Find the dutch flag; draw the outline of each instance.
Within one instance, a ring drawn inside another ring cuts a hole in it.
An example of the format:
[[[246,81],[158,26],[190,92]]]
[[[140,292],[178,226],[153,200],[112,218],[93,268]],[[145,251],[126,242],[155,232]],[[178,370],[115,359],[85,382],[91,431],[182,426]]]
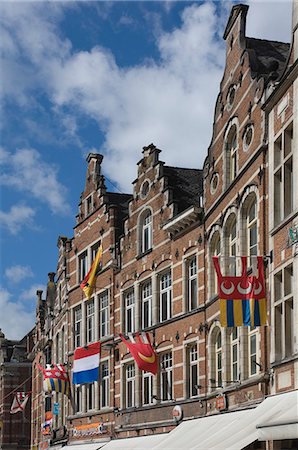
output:
[[[76,349],[74,353],[73,372],[73,384],[80,384],[91,383],[98,380],[100,357],[100,342],[96,342],[85,347],[81,347]]]

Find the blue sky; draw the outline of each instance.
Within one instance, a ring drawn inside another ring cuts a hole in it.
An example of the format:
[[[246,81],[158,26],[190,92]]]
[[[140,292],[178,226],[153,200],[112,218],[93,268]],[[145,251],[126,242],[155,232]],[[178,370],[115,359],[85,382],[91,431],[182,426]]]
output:
[[[107,184],[111,190],[116,188],[122,192],[131,192],[131,183],[136,175],[136,163],[140,158],[142,147],[152,142],[164,151],[160,158],[170,165],[201,168],[210,142],[214,105],[223,71],[225,51],[222,35],[233,1],[218,2],[131,1],[106,2],[102,1],[84,2],[0,2],[1,88],[1,134],[0,157],[1,172],[0,239],[1,246],[0,265],[0,326],[9,339],[21,338],[35,323],[36,289],[45,289],[48,272],[56,270],[57,240],[59,235],[72,236],[80,194],[84,187],[87,155],[90,151],[104,153],[103,171],[114,186]],[[249,1],[247,36],[290,42],[291,2],[261,2]]]

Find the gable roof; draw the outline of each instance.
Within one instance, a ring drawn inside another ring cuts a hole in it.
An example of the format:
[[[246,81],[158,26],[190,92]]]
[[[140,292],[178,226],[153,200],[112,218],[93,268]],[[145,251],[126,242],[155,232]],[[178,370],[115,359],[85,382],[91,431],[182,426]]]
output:
[[[203,171],[198,169],[180,168],[177,167],[163,166],[163,175],[165,178],[165,188],[170,190],[169,203],[175,203],[174,215],[178,214],[185,210],[191,206],[200,206],[200,202],[199,198],[203,191]]]
[[[287,61],[290,49],[290,44],[281,42],[252,38],[246,38],[246,49],[249,53],[250,63],[252,71],[259,76],[263,76],[266,83],[271,79],[278,79],[283,74]]]

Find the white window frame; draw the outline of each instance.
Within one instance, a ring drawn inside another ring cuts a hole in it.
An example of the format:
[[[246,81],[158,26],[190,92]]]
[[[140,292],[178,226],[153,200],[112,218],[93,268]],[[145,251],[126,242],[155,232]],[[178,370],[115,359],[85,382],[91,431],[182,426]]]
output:
[[[100,365],[100,408],[102,409],[110,406],[109,396],[110,391],[109,388],[110,381],[109,368],[109,362],[107,361],[103,361]],[[106,402],[103,402],[104,397],[106,400]]]
[[[230,257],[229,266],[229,271],[228,275],[232,276],[236,276],[237,272],[236,260],[237,248],[237,224],[236,217],[233,213],[232,223],[231,221],[228,232],[228,256]]]
[[[258,251],[258,220],[257,201],[255,197],[254,198],[248,205],[246,218],[247,238],[247,253],[250,257],[253,257],[257,255]],[[252,230],[255,230],[256,242],[252,242],[252,240],[251,236],[254,231]],[[254,215],[250,218],[250,214],[254,209]],[[250,260],[250,265],[252,265],[252,258]]]
[[[83,410],[83,402],[82,389],[82,385],[76,385],[75,388],[75,398],[76,414],[78,414],[82,412]]]
[[[142,402],[144,406],[153,404],[153,376],[151,373],[147,372],[143,372],[142,375]],[[146,397],[148,398],[148,402],[146,401]]]
[[[167,271],[161,275],[159,280],[160,288],[160,322],[163,322],[170,319],[172,316],[172,280],[171,271]],[[163,318],[163,311],[167,312],[166,313],[165,318]]]
[[[126,408],[130,408],[135,406],[135,367],[134,363],[130,363],[132,364],[127,364],[125,367],[125,379],[126,387],[125,391],[126,397]],[[131,397],[130,399],[130,395],[131,393]]]
[[[188,367],[188,396],[189,398],[196,397],[198,394],[198,390],[196,386],[198,385],[198,348],[196,343],[192,344],[187,347]],[[193,372],[194,370],[195,374]]]
[[[210,297],[216,296],[218,292],[217,279],[217,275],[214,266],[212,258],[212,256],[216,256],[220,257],[221,255],[221,241],[220,232],[216,231],[212,237],[211,239],[210,248],[210,285],[209,283],[210,289],[210,293],[211,293]]]
[[[257,374],[259,374],[258,373],[260,369],[258,364],[259,358],[259,347],[258,336],[259,336],[257,327],[252,327],[250,326],[248,330],[248,354],[249,377],[251,377]],[[253,353],[252,348],[252,343],[253,339],[255,342],[255,350]],[[255,361],[255,363],[252,362]]]
[[[95,306],[94,301],[93,299],[86,302],[86,343],[89,344],[95,341]]]
[[[237,176],[238,170],[238,132],[236,124],[232,124],[230,129],[228,133],[225,141],[226,163],[226,187],[228,187],[234,180]]]
[[[80,305],[73,309],[74,325],[74,348],[80,347],[82,344],[82,306]]]
[[[152,214],[150,210],[147,210],[144,214],[143,212],[141,231],[141,253],[144,253],[148,251],[152,248]]]
[[[280,136],[275,140],[274,145],[273,177],[274,197],[273,206],[274,204],[274,226],[276,226],[290,215],[293,210],[294,205],[293,190],[293,173],[294,175],[293,166],[293,122],[291,122],[282,132]],[[287,171],[287,167],[291,164],[291,172]],[[285,181],[290,180],[290,184],[288,187]],[[291,192],[286,191],[287,186]],[[290,173],[290,178],[286,175]]]
[[[87,411],[91,411],[95,410],[95,383],[88,383],[86,386],[86,395]],[[90,405],[90,401],[91,399],[91,403]]]
[[[135,296],[133,288],[125,293],[124,299],[125,307],[125,329],[127,333],[131,333],[135,332]],[[131,327],[132,328],[127,327],[130,321]]]
[[[187,262],[188,278],[187,293],[188,291],[188,310],[191,311],[197,308],[198,308],[198,273],[197,258],[198,257],[194,256],[190,258],[189,258]]]
[[[293,262],[285,266],[274,274],[274,314],[275,320],[274,319],[275,360],[281,360],[291,356],[294,352],[294,312],[293,308],[294,304],[294,283]]]
[[[152,284],[151,280],[144,282],[141,286],[141,290],[142,306],[141,310],[142,310],[142,329],[152,326]],[[146,316],[145,312],[147,311],[147,319],[147,324],[145,320]]]
[[[99,295],[99,304],[100,324],[100,339],[109,335],[109,294],[107,290]]]
[[[172,352],[168,352],[161,355],[160,362],[161,369],[160,372],[160,383],[161,401],[168,401],[173,399],[173,369]]]
[[[88,272],[88,253],[86,249],[85,251],[81,253],[78,257],[78,265],[79,283],[80,283],[83,281]]]
[[[239,355],[239,335],[238,328],[236,327],[231,330],[230,335],[230,369],[231,377],[230,381],[235,382],[239,380],[239,364],[240,360]]]
[[[219,331],[216,336],[215,347],[215,375],[216,389],[220,389],[223,384],[223,361],[222,334],[220,330]],[[219,343],[219,337],[220,339],[220,346]]]

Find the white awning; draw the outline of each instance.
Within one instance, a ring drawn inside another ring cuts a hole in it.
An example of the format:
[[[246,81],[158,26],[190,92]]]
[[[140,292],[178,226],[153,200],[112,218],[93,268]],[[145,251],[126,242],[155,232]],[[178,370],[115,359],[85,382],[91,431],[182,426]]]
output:
[[[168,434],[160,434],[158,435],[153,435],[136,437],[120,439],[111,440],[104,448],[104,450],[141,450],[152,449],[154,445],[162,441]]]
[[[161,443],[153,448],[155,450],[200,450],[212,449],[217,444],[221,444],[220,449],[229,448],[222,445],[222,442],[227,435],[231,432],[230,429],[237,429],[239,421],[246,418],[251,414],[252,410],[245,410],[243,411],[234,412],[222,414],[218,414],[197,419],[190,420],[183,422],[166,436]]]
[[[258,439],[259,441],[272,440],[298,439],[298,391],[290,393],[289,401],[286,408],[279,413],[274,416],[263,422],[263,421],[257,425]],[[279,397],[278,395],[277,401]]]
[[[235,450],[240,450],[255,441],[259,439],[260,430],[264,431],[264,424],[271,424],[271,432],[274,427],[274,439],[294,438],[298,438],[298,428],[295,426],[298,421],[298,390],[273,396],[266,399],[254,409],[223,413],[183,422],[163,439],[160,444],[153,447],[152,450],[192,450],[220,450],[224,449]],[[283,430],[287,431],[285,427],[289,430],[290,434],[286,435]]]
[[[83,442],[75,444],[68,445],[64,447],[62,447],[66,450],[96,450],[100,449],[106,445],[109,441],[102,441],[104,442],[90,443],[83,443]]]

